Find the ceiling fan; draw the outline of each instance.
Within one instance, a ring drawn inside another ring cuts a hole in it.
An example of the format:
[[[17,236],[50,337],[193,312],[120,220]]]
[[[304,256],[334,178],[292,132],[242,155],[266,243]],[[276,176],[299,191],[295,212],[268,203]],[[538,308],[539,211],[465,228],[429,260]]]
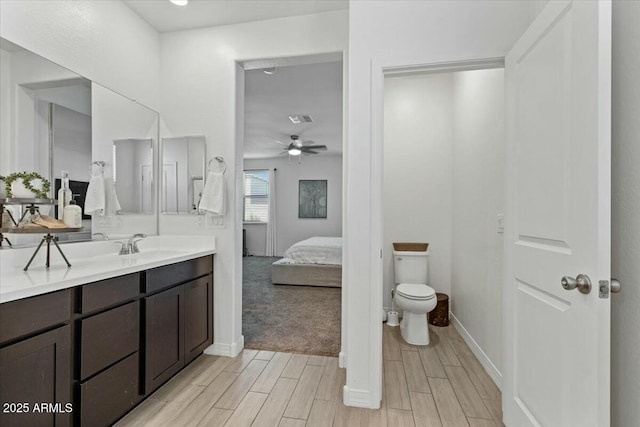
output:
[[[327,145],[312,145],[315,143],[312,141],[300,141],[299,136],[297,135],[291,135],[289,143],[278,141],[273,141],[285,147],[283,152],[280,154],[287,154],[291,156],[298,156],[304,154],[319,154],[319,151],[327,151]]]

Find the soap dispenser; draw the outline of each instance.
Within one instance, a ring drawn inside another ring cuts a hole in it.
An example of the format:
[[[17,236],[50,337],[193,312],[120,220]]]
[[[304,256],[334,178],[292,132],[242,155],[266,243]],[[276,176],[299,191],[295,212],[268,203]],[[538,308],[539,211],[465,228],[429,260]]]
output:
[[[82,228],[82,210],[80,206],[76,204],[75,199],[77,195],[73,195],[72,199],[69,203],[64,209],[63,216],[63,221],[67,227],[72,228]]]
[[[61,173],[61,186],[58,192],[58,205],[57,220],[64,220],[64,211],[65,207],[69,205],[72,199],[72,193],[69,187],[69,183],[68,172],[63,170]]]

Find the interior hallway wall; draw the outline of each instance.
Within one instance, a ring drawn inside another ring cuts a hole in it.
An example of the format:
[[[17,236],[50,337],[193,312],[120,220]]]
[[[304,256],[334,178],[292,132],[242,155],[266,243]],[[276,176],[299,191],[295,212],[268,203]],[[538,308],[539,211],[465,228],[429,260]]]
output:
[[[451,243],[452,207],[453,77],[451,73],[385,78],[383,212],[384,306],[391,308],[391,290],[395,287],[392,242],[429,242],[429,284],[438,292],[451,293]]]
[[[239,63],[246,60],[289,57],[343,51],[348,46],[348,10],[331,12],[216,27],[165,33],[161,35],[162,54],[160,68],[161,72],[162,114],[165,125],[163,136],[204,135],[207,139],[207,157],[222,156],[226,159],[228,205],[223,226],[218,228],[199,226],[196,215],[159,215],[160,234],[207,234],[216,239],[217,252],[214,279],[219,285],[215,286],[214,328],[215,344],[208,352],[232,356],[242,349],[241,294],[241,252],[242,224],[240,220],[242,206],[240,194],[242,174],[244,91],[244,70]],[[291,34],[296,34],[296,41],[292,42]]]
[[[503,57],[528,26],[531,20],[529,2],[509,1],[484,1],[462,2],[438,1],[399,1],[371,2],[351,1],[349,13],[349,120],[348,127],[349,155],[346,160],[348,201],[346,223],[345,258],[349,264],[345,279],[350,284],[342,301],[356,301],[345,314],[348,335],[347,356],[347,386],[344,393],[346,402],[360,406],[377,407],[380,401],[382,364],[381,355],[382,334],[380,325],[381,320],[383,264],[375,252],[384,245],[378,238],[383,225],[376,215],[381,207],[371,203],[380,195],[377,183],[371,181],[379,154],[373,141],[380,137],[376,134],[378,123],[372,123],[372,111],[377,112],[378,102],[372,89],[377,87],[372,70],[380,66],[404,66],[476,58]]]
[[[277,246],[276,255],[281,256],[294,243],[314,236],[329,237],[342,237],[342,156],[328,156],[320,154],[313,156],[305,156],[299,164],[296,158],[292,157],[290,162],[287,157],[260,159],[244,159],[244,169],[265,169],[276,168]],[[313,180],[315,179],[327,180],[327,218],[310,219],[298,218],[298,208],[299,180]],[[246,223],[242,226],[247,230],[247,244],[249,253],[258,256],[264,256],[266,247],[266,223],[255,224]]]
[[[611,363],[612,427],[640,426],[640,406],[637,401],[640,394],[640,318],[640,232],[640,121],[640,83],[638,79],[640,66],[640,2],[618,0],[613,2],[613,28],[612,155],[612,275],[622,282],[622,293],[612,295],[612,352]]]
[[[475,349],[480,351],[479,359],[497,382],[501,384],[502,349],[503,234],[498,232],[497,214],[504,213],[506,189],[504,114],[504,69],[489,69],[454,73],[453,96],[453,166],[452,285],[450,307],[453,317],[477,345]]]

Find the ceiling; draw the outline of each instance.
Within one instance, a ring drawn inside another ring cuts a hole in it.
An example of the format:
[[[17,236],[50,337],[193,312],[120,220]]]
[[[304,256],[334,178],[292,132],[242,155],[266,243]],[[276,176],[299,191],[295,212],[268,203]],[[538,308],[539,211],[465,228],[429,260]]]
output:
[[[233,24],[270,19],[318,13],[348,8],[348,0],[190,0],[188,6],[176,6],[168,0],[123,0],[124,3],[159,32],[165,32]]]
[[[311,139],[314,143],[327,145],[328,150],[317,155],[322,156],[342,154],[342,121],[343,117],[342,101],[342,62],[329,62],[276,68],[273,75],[266,74],[261,70],[245,71],[245,117],[244,158],[249,159],[274,157],[279,155],[284,147],[272,141],[289,142],[289,135],[298,134],[303,142]],[[291,114],[310,114],[314,123],[293,124],[287,117]]]

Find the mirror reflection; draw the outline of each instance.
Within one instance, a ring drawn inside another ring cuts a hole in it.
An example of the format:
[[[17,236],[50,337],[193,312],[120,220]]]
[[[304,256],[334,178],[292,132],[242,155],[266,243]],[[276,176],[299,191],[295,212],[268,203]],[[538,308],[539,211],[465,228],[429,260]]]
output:
[[[196,214],[204,186],[205,172],[206,146],[204,136],[187,136],[181,137],[162,138],[161,202],[161,212],[168,214]]]
[[[62,171],[66,172],[72,197],[83,210],[89,179],[89,167],[92,157],[92,118],[91,105],[92,101],[91,82],[77,74],[4,39],[0,39],[0,101],[0,176],[6,177],[19,172],[36,173],[50,182],[48,197],[55,199],[62,184]],[[82,215],[82,233],[59,234],[59,241],[91,239],[91,225],[90,216]],[[39,207],[42,214],[58,218],[58,207],[53,205]],[[13,240],[16,245],[30,244],[36,241],[34,236],[14,236]],[[19,219],[22,215],[22,207],[18,205],[8,207]],[[7,196],[4,182],[0,182],[0,198]]]
[[[157,215],[158,194],[155,183],[158,172],[157,152],[159,119],[157,112],[4,39],[0,38],[0,199],[10,196],[5,190],[6,181],[13,182],[21,194],[28,189],[17,175],[26,172],[29,182],[36,183],[36,191],[47,187],[46,196],[57,200],[59,192],[65,194],[64,200],[73,199],[82,209],[80,232],[56,234],[60,242],[92,239],[92,233],[117,234],[134,233],[157,234],[157,220],[150,219],[149,215]],[[12,233],[9,237],[14,246],[34,245],[39,243],[41,236]],[[58,205],[41,205],[40,213],[61,220]],[[7,206],[15,218],[21,218],[24,210],[20,205]],[[8,218],[2,215],[2,226],[13,227]],[[44,188],[36,175],[49,182]],[[2,177],[13,177],[3,182]],[[136,153],[126,157],[125,152]],[[117,173],[114,165],[120,163]],[[15,197],[33,197],[22,195]]]
[[[137,139],[127,139],[115,140],[113,144],[113,180],[121,209],[120,213],[152,214],[154,198],[153,191],[153,139]]]

